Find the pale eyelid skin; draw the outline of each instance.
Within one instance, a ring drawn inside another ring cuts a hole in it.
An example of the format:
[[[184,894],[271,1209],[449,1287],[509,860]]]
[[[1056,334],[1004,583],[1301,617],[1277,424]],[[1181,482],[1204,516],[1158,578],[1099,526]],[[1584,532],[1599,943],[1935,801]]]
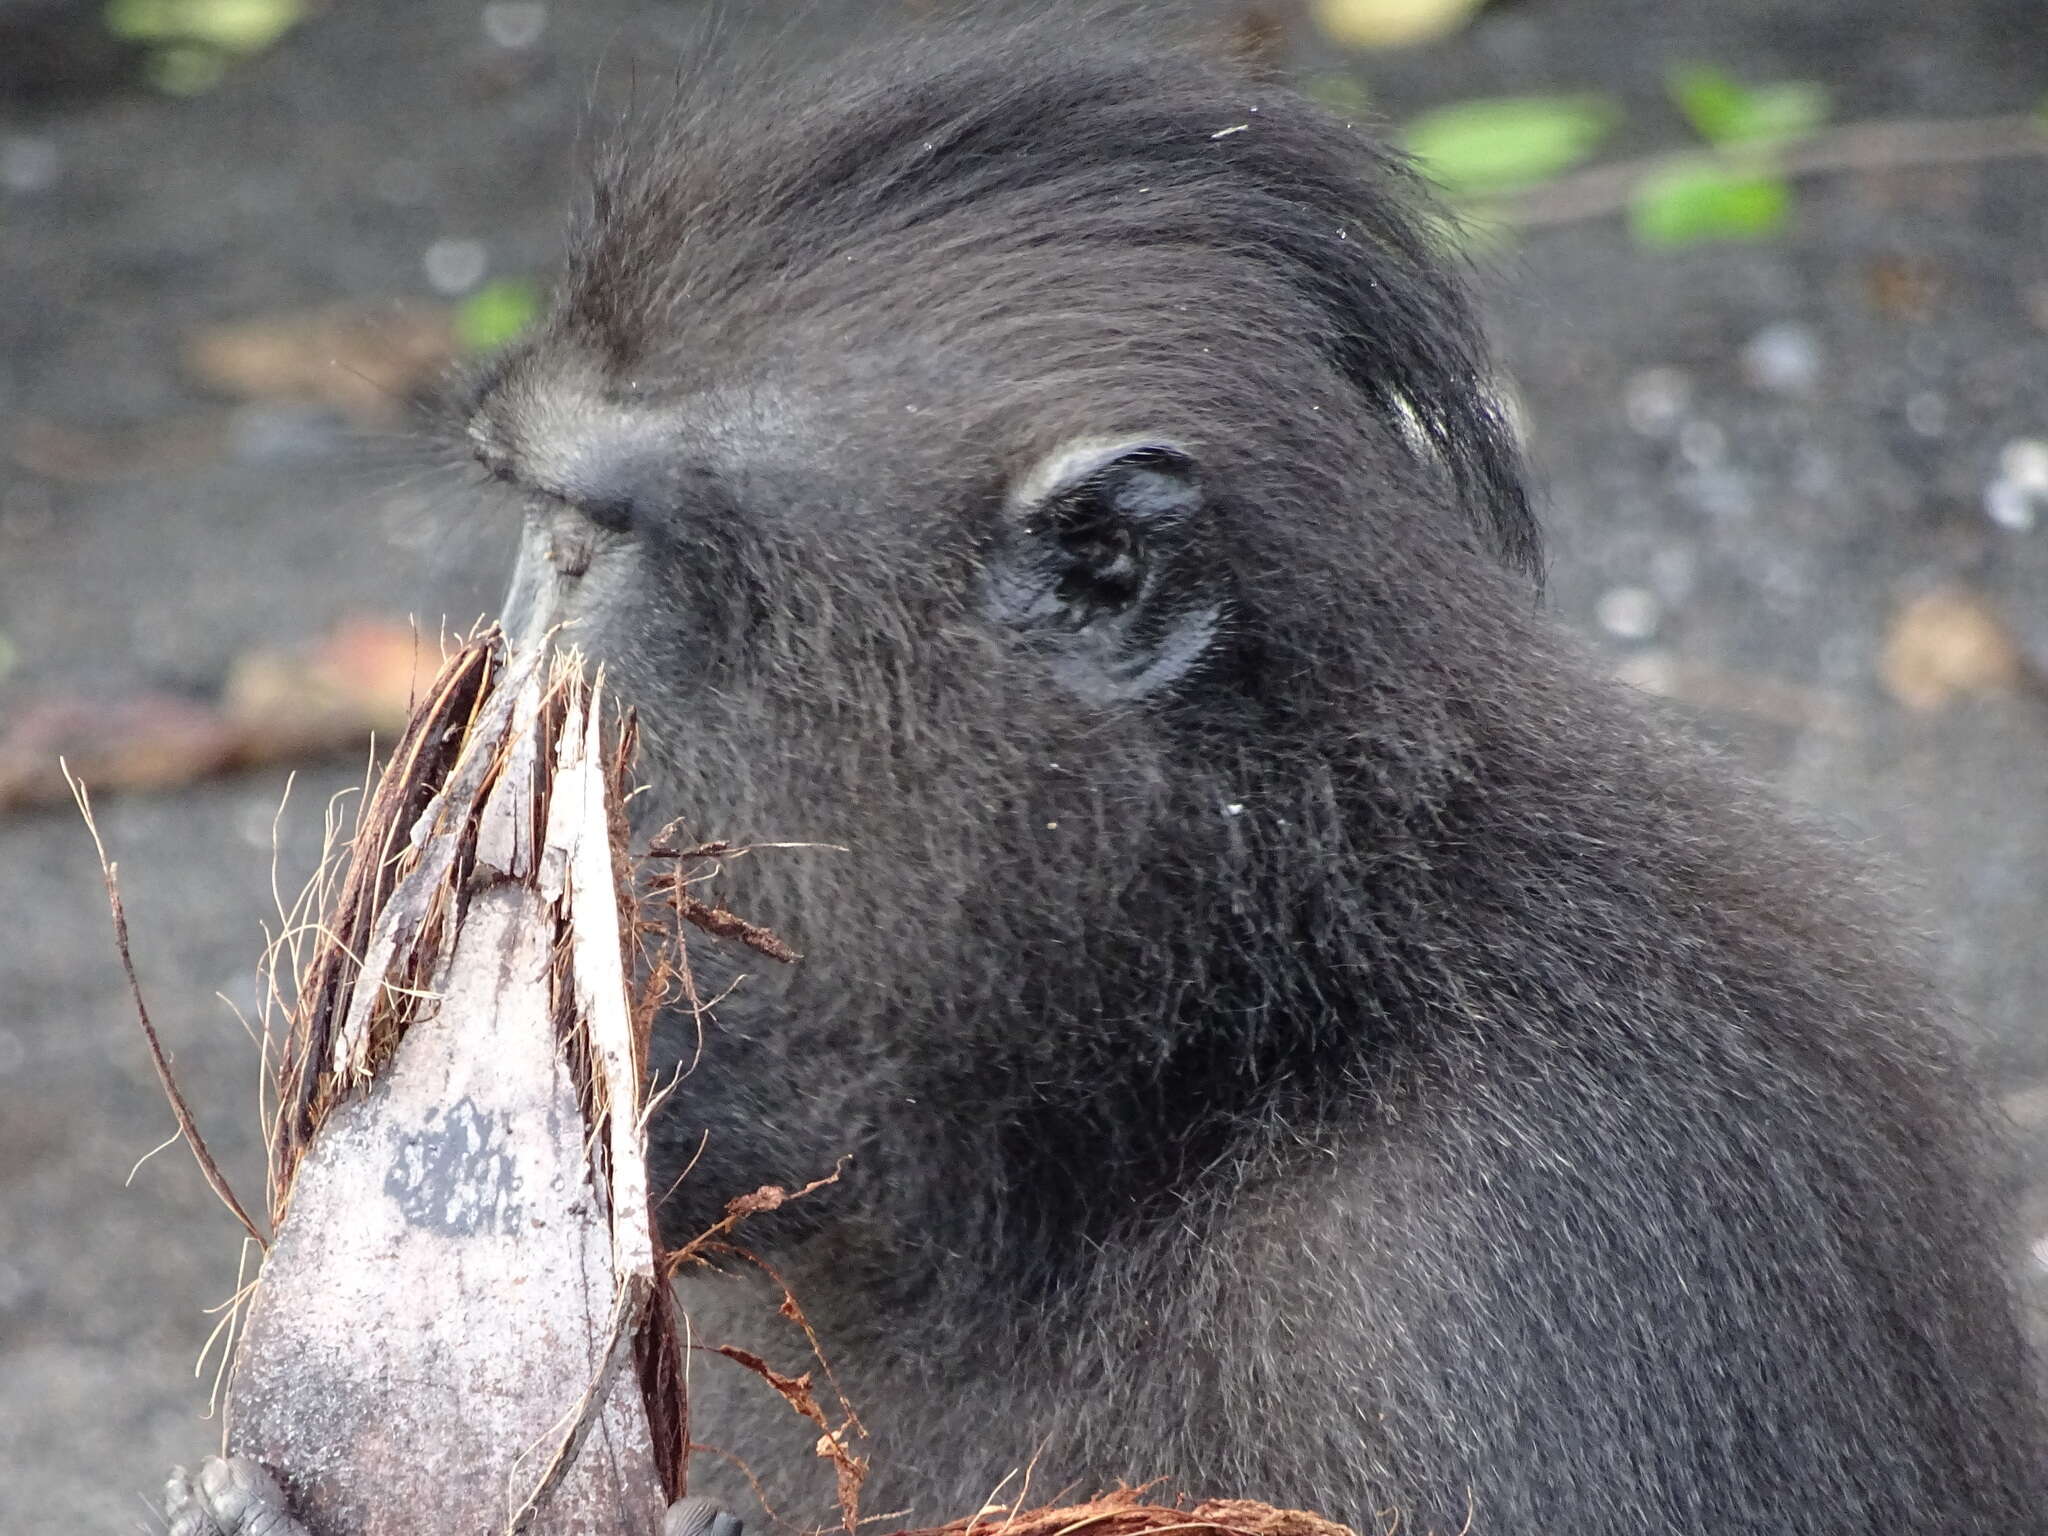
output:
[[[1192,458],[1188,451],[1164,437],[1111,438],[1096,437],[1080,439],[1067,443],[1038,462],[1031,471],[1014,482],[1005,503],[1013,516],[1023,517],[1064,490],[1084,482],[1093,475],[1124,458],[1147,453],[1165,453],[1184,460]]]
[[[1134,661],[1088,663],[1075,660],[1056,666],[1066,686],[1093,703],[1111,703],[1136,701],[1187,676],[1208,653],[1222,626],[1223,610],[1220,604],[1209,604],[1179,614],[1142,664]],[[1005,501],[1010,517],[1020,523],[1060,496],[1122,461],[1146,455],[1163,455],[1192,466],[1192,453],[1165,436],[1105,437],[1075,439],[1045,457],[1014,483]]]

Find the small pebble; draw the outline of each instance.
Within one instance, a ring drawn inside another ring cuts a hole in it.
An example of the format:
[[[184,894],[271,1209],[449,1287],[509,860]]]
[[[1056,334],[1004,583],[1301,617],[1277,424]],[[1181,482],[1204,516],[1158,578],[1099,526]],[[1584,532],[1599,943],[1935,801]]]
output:
[[[1661,619],[1661,604],[1655,594],[1641,587],[1617,587],[1602,594],[1595,604],[1595,619],[1602,629],[1618,638],[1629,640],[1644,640],[1654,634]]]
[[[494,0],[483,7],[482,22],[484,32],[493,44],[511,51],[533,47],[544,33],[548,18],[548,6],[535,0]]]
[[[1983,503],[1986,516],[1999,527],[2015,532],[2030,532],[2037,522],[2039,498],[2013,481],[2001,479],[1987,485],[1983,494]]]
[[[433,192],[432,181],[422,165],[415,161],[401,158],[387,161],[377,167],[371,176],[370,187],[373,194],[381,201],[393,206],[408,207],[420,206],[429,201]]]
[[[1948,409],[1946,398],[1931,390],[1916,393],[1906,401],[1905,418],[1909,429],[1919,436],[1927,438],[1939,438],[1947,429]]]
[[[2020,437],[2005,444],[1999,453],[1998,477],[1985,486],[1983,500],[1986,516],[2000,527],[2017,532],[2031,531],[2048,508],[2048,441]]]
[[[60,166],[56,143],[51,139],[27,135],[0,135],[0,186],[12,193],[25,195],[44,191],[56,181]]]
[[[422,263],[428,282],[437,292],[447,295],[457,295],[475,288],[488,272],[488,252],[481,242],[470,239],[445,238],[434,242],[424,253]]]
[[[2001,476],[2026,490],[2042,495],[2048,495],[2048,440],[2021,438],[2007,443],[2000,452],[1999,463]]]
[[[1743,374],[1754,387],[1780,395],[1809,396],[1815,392],[1822,374],[1823,354],[1818,336],[1810,326],[1790,322],[1772,325],[1758,332],[1742,349],[1740,361]]]
[[[1669,436],[1677,427],[1689,406],[1691,398],[1690,380],[1682,370],[1669,367],[1651,367],[1631,375],[1624,387],[1623,405],[1630,427],[1640,435],[1659,438]]]
[[[1679,452],[1690,466],[1696,469],[1707,469],[1720,463],[1725,456],[1727,444],[1726,433],[1715,423],[1703,420],[1688,421],[1679,433]]]

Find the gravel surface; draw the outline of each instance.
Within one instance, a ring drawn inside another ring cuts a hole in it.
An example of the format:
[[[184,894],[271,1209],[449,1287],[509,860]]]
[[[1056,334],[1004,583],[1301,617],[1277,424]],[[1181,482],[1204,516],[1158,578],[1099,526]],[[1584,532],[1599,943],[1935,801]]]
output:
[[[1643,685],[1673,697],[1755,772],[1892,862],[2021,1132],[2035,1232],[2048,1231],[2048,960],[2037,930],[2048,877],[2048,710],[2036,680],[2048,638],[2048,178],[2035,162],[1832,176],[1803,183],[1796,228],[1768,244],[1644,253],[1615,217],[1540,232],[1491,263],[1497,326],[1550,506],[1555,608]],[[469,619],[494,601],[506,534],[460,469],[417,444],[296,405],[228,403],[193,381],[184,349],[206,327],[342,301],[436,301],[432,273],[544,274],[558,249],[579,116],[602,61],[611,80],[687,37],[697,7],[463,5],[390,0],[331,6],[208,94],[176,100],[118,80],[133,61],[91,39],[96,5],[20,0],[0,9],[0,295],[0,719],[35,694],[215,690],[239,655],[361,613]],[[128,1170],[171,1131],[115,968],[89,842],[68,810],[0,817],[0,1465],[0,1530],[146,1530],[162,1472],[213,1441],[191,1365],[237,1278],[237,1238],[179,1147]],[[1494,91],[1603,88],[1630,105],[1620,152],[1650,152],[1684,142],[1657,84],[1665,63],[1707,58],[1746,78],[1826,80],[1845,119],[2025,111],[2048,95],[2048,32],[2036,0],[1819,0],[1650,8],[1612,0],[1507,0],[1458,40],[1359,66],[1389,114]],[[178,792],[106,800],[101,825],[122,868],[144,985],[219,1155],[244,1190],[260,1188],[251,1045],[225,1002],[253,1008],[252,959],[272,907],[271,828],[286,774],[267,770]],[[359,776],[344,762],[302,770],[283,820],[278,887],[295,893],[317,854],[321,803]],[[1977,691],[1917,709],[1913,668],[1952,650],[1959,624],[1994,653]],[[62,472],[23,445],[51,426],[142,449]],[[787,45],[821,48],[889,6],[840,3],[791,26]],[[493,42],[539,16],[545,30],[524,49]],[[1304,40],[1306,69],[1332,63]]]

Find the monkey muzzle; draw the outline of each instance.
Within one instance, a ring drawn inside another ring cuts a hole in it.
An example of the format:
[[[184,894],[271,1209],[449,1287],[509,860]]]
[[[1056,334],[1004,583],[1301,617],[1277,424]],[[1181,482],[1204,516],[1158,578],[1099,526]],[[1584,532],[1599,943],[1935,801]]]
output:
[[[544,644],[553,630],[574,625],[589,608],[588,582],[606,544],[617,539],[576,509],[549,498],[530,504],[526,511],[511,583],[502,607],[502,627],[515,649]]]

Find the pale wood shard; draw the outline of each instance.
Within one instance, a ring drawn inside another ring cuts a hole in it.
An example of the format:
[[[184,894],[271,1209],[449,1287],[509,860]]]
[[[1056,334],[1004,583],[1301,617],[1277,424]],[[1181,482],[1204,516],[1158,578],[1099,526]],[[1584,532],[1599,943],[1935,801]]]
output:
[[[572,693],[560,735],[544,859],[558,869],[570,948],[576,1008],[593,1063],[594,1095],[606,1136],[614,1289],[602,1362],[545,1472],[508,1524],[510,1536],[533,1528],[599,1420],[592,1409],[611,1394],[632,1348],[632,1331],[658,1286],[642,1107],[644,1068],[635,1035],[619,914],[618,879],[611,839],[600,682],[585,705]]]
[[[525,670],[524,683],[518,688],[502,767],[479,815],[475,859],[478,869],[521,881],[533,875],[537,855],[535,813],[541,752],[538,725],[545,694],[544,680],[538,666]]]
[[[623,1218],[614,1222],[615,1261],[621,1273],[653,1278],[655,1270],[645,1128],[640,1111],[644,1076],[630,1008],[603,766],[604,746],[598,693],[594,692],[577,755],[563,767],[555,787],[556,801],[576,806],[568,865],[569,930],[577,1005],[597,1066],[607,1129],[613,1210]]]

